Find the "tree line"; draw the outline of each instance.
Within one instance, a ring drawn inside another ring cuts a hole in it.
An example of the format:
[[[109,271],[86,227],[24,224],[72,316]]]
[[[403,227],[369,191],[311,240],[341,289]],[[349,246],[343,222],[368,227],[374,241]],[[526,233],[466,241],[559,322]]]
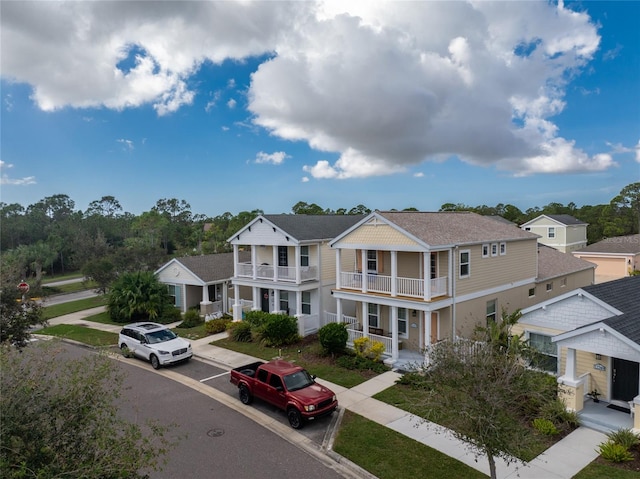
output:
[[[61,274],[79,271],[105,285],[123,271],[146,271],[155,269],[172,257],[227,252],[232,251],[226,240],[257,216],[264,213],[261,209],[241,212],[235,215],[229,212],[213,217],[195,213],[186,201],[173,198],[162,198],[148,211],[135,215],[124,211],[119,201],[114,196],[105,196],[90,203],[86,211],[76,209],[75,202],[66,194],[56,194],[25,207],[17,203],[12,204],[0,203],[0,250],[2,254],[2,276],[12,281],[29,278],[38,287],[44,274]],[[495,206],[446,203],[441,206],[440,211],[471,211],[484,215],[498,215],[517,224],[521,224],[543,214],[568,214],[588,223],[588,242],[592,243],[608,237],[637,233],[640,214],[640,182],[627,185],[608,204],[577,206],[573,203],[565,205],[553,202],[543,207],[534,207],[523,211],[513,205],[500,203]],[[372,211],[364,205],[334,210],[301,201],[292,206],[290,213],[313,215],[336,214],[367,214]],[[416,208],[406,208],[402,211],[416,211]]]

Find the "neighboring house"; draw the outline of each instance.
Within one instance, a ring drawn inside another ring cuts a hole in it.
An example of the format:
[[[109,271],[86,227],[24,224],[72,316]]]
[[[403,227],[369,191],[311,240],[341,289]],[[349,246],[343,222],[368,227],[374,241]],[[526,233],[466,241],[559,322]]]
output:
[[[335,311],[335,302],[331,297],[331,289],[335,286],[336,278],[335,253],[329,249],[329,241],[362,219],[363,215],[303,215],[282,214],[258,216],[228,240],[234,247],[234,270],[232,282],[238,302],[233,309],[235,321],[241,319],[243,308],[247,308],[246,303],[240,303],[240,288],[251,289],[249,309],[283,313],[297,317],[301,335],[313,334],[321,325],[321,313],[326,310]],[[249,250],[249,260],[240,256],[243,249]],[[353,262],[348,254],[343,260]]]
[[[546,360],[539,363],[539,367],[557,375],[561,387],[560,395],[569,409],[581,412],[585,405],[585,398],[590,391],[597,390],[604,402],[625,408],[635,408],[635,422],[633,427],[640,432],[640,275],[581,288],[523,310],[523,316],[511,331],[516,334],[524,334],[532,346],[546,356]]]
[[[229,298],[234,296],[229,294],[229,290],[234,268],[234,257],[233,253],[214,254],[174,258],[157,270],[155,274],[161,282],[167,285],[170,294],[174,299],[174,304],[181,312],[185,312],[190,308],[199,306],[201,314],[226,313],[230,311]],[[239,253],[239,260],[245,260],[250,257],[248,253]]]
[[[634,271],[640,270],[640,234],[608,238],[580,249],[571,253],[575,256],[596,264],[595,277],[596,283],[608,281],[629,276]]]
[[[559,215],[547,215],[543,214],[521,225],[520,228],[540,236],[538,242],[554,248],[565,253],[573,251],[582,248],[587,245],[587,228],[588,224],[581,221],[570,215],[563,214]]]
[[[365,336],[385,343],[388,362],[399,364],[419,360],[419,353],[438,340],[457,336],[470,337],[476,327],[497,319],[503,309],[512,312],[581,286],[592,284],[594,265],[538,244],[536,235],[495,219],[469,212],[385,212],[375,211],[331,241],[331,247],[335,249],[337,276],[333,297],[336,301],[336,313],[327,313],[326,322],[335,321],[349,323],[350,341]],[[354,316],[346,311],[355,309]]]

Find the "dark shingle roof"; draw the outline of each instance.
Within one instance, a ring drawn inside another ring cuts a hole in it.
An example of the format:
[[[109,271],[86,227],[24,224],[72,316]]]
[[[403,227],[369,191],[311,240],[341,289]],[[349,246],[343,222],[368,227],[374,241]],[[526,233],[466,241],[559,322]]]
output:
[[[429,245],[434,246],[458,244],[474,244],[483,242],[528,239],[538,238],[538,235],[526,231],[490,217],[470,212],[394,212],[380,211],[378,214]]]
[[[233,253],[219,253],[206,255],[181,257],[176,260],[206,283],[228,279],[234,276],[234,260]],[[239,252],[239,261],[249,261],[251,257],[250,252]]]
[[[365,215],[309,215],[287,214],[281,214],[277,215],[263,215],[263,217],[299,241],[324,240],[332,239],[350,228],[359,221],[363,219]]]
[[[636,254],[640,253],[640,234],[639,234],[608,238],[601,241],[597,242],[575,251],[580,253],[585,252],[601,253],[620,254]]]
[[[608,318],[602,321],[604,323],[638,344],[640,344],[640,276],[632,276],[623,278],[616,280],[589,286],[582,288],[585,291],[624,313],[624,314]]]
[[[557,215],[545,215],[550,218],[563,224],[568,226],[575,225],[581,225],[588,224],[570,215],[566,214],[559,214]]]
[[[551,247],[542,244],[538,244],[538,275],[537,280],[541,281],[589,269],[594,269],[596,265],[590,262],[573,256],[573,255],[559,251]]]

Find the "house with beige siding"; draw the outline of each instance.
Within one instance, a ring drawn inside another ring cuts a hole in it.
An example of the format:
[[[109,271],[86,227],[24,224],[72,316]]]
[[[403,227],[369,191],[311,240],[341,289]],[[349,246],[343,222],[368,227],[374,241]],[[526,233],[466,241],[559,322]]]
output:
[[[628,235],[608,238],[572,252],[574,256],[591,262],[596,265],[595,276],[596,283],[608,281],[629,276],[640,269],[640,234]]]
[[[234,321],[242,319],[242,312],[247,309],[282,313],[298,318],[300,334],[304,336],[314,333],[322,326],[321,318],[324,311],[335,311],[335,302],[330,295],[336,281],[336,265],[334,252],[330,250],[329,243],[334,237],[346,230],[362,219],[363,215],[303,215],[282,214],[278,215],[260,215],[227,240],[233,245],[234,268],[231,280],[237,301],[233,308]],[[355,252],[344,255],[342,269],[353,263]],[[249,297],[242,301],[241,288],[247,289],[251,292]],[[250,256],[246,260],[240,255],[246,251]]]
[[[592,284],[594,265],[539,244],[537,235],[501,221],[469,212],[387,212],[375,211],[330,241],[330,245],[335,251],[335,312],[326,312],[326,322],[334,321],[347,323],[351,341],[363,336],[384,343],[388,363],[398,365],[417,358],[432,343],[447,338],[471,336],[477,326],[496,320],[503,310],[513,311],[562,294],[572,288]]]
[[[587,228],[588,224],[581,221],[570,215],[563,214],[559,215],[547,215],[543,214],[521,225],[522,229],[538,235],[540,244],[541,243],[566,253],[580,249],[587,245]]]
[[[606,425],[601,419],[607,417],[606,413],[627,415],[611,418],[618,426],[633,427],[640,433],[640,275],[579,288],[522,310],[522,317],[512,330],[513,334],[522,334],[542,356],[535,366],[558,376],[560,395],[568,409],[580,412],[584,416],[583,420],[589,420],[591,412],[599,423],[593,426]],[[598,404],[594,404],[588,393],[595,390],[599,393]]]
[[[174,258],[162,266],[154,273],[160,282],[166,285],[176,307],[183,313],[190,308],[199,308],[201,315],[208,315],[218,313],[227,314],[230,310],[230,301],[233,297],[229,290],[234,266],[232,253],[212,254]],[[249,253],[241,253],[238,259],[246,261],[249,257]]]

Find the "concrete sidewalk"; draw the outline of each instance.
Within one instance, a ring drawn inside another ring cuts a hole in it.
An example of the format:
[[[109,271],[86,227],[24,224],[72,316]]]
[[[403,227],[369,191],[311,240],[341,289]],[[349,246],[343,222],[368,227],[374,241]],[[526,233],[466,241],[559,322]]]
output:
[[[454,458],[483,473],[489,475],[488,459],[483,455],[478,457],[469,450],[468,444],[456,439],[449,430],[395,407],[372,398],[373,395],[394,385],[400,374],[396,372],[389,371],[349,389],[318,378],[318,382],[332,389],[337,395],[340,406],[400,433]],[[604,434],[588,428],[580,427],[536,458],[525,465],[512,463],[508,464],[500,459],[496,459],[497,475],[500,479],[570,479],[598,456],[596,449],[607,438]],[[192,341],[194,356],[213,363],[223,369],[230,369],[259,360],[257,358],[225,349],[210,343],[227,336],[225,332],[220,334]],[[85,318],[103,311],[103,307],[71,314],[50,320],[49,324],[80,324],[97,329],[114,332],[118,332],[122,327],[87,321]]]

